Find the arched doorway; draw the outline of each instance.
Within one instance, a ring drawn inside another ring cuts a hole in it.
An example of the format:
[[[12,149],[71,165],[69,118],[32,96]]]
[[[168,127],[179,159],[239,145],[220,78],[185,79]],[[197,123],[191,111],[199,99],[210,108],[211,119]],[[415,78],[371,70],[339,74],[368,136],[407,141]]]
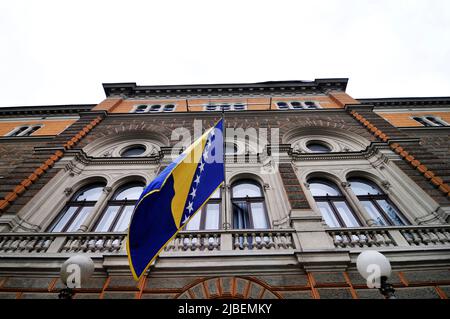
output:
[[[256,299],[279,299],[282,297],[277,293],[272,291],[263,283],[252,278],[244,277],[214,277],[195,282],[182,292],[175,297],[178,299]]]

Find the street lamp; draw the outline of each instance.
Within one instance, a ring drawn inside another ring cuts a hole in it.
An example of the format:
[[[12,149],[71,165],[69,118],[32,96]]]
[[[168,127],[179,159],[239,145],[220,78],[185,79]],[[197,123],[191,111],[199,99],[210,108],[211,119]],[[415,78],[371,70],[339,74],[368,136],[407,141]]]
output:
[[[357,258],[356,265],[357,263],[357,268],[362,277],[365,278],[368,282],[372,282],[372,280],[380,280],[379,286],[373,285],[378,288],[380,292],[384,295],[386,299],[396,299],[395,290],[391,284],[387,283],[387,279],[391,276],[391,266],[389,260],[382,254],[377,251],[373,250],[368,250],[361,253]]]
[[[71,257],[64,262],[61,267],[60,276],[61,280],[66,288],[62,289],[59,294],[59,299],[72,299],[73,295],[73,288],[81,288],[89,279],[92,275],[94,271],[95,267],[94,263],[91,258],[86,256],[80,255],[76,255]]]

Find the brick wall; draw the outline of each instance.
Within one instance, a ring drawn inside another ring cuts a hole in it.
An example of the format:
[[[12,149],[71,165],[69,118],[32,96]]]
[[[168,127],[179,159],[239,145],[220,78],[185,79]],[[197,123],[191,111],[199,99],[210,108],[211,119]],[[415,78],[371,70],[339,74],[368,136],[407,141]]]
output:
[[[223,297],[248,298],[257,299],[261,298],[302,299],[377,299],[383,298],[377,289],[368,289],[364,279],[355,271],[346,272],[316,272],[285,275],[252,274],[240,276],[202,276],[164,277],[151,275],[137,283],[129,276],[94,277],[81,289],[76,289],[75,298],[86,299],[108,299],[121,298],[136,299],[159,298],[167,299],[178,298],[201,299]],[[439,269],[437,270],[400,270],[394,271],[389,281],[395,287],[397,297],[401,299],[450,299],[450,269]],[[7,277],[0,277],[0,299],[22,299],[57,298],[58,292],[63,287],[57,276],[37,277],[15,275]]]
[[[399,127],[423,127],[423,125],[412,118],[412,117],[417,116],[419,117],[424,116],[430,116],[428,115],[439,117],[445,121],[445,122],[450,123],[450,112],[438,112],[432,111],[434,112],[412,112],[398,113],[380,112],[376,112],[394,126]]]

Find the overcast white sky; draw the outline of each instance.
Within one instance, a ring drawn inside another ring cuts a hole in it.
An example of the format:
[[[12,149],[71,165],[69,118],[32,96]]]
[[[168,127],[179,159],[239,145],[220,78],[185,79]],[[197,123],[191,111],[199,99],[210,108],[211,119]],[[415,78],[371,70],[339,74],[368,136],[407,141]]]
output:
[[[279,80],[308,80],[331,77],[350,77],[348,93],[354,97],[450,96],[450,0],[362,0],[254,1],[238,0],[216,1],[212,0],[150,1],[46,1],[0,0],[0,106],[97,103],[104,98],[102,82],[135,82],[140,85],[252,82]]]

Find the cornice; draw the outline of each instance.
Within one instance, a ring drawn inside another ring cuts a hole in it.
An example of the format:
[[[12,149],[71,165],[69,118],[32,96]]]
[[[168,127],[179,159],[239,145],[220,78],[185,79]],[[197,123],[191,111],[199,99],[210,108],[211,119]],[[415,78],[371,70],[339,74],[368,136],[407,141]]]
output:
[[[375,109],[381,108],[388,108],[393,109],[397,108],[414,107],[426,107],[430,106],[434,107],[439,106],[450,106],[450,97],[422,97],[418,98],[412,97],[408,97],[404,98],[385,98],[363,99],[357,99],[361,104],[366,105],[373,105]]]
[[[13,116],[24,115],[36,115],[69,114],[77,114],[81,112],[87,112],[91,110],[96,104],[78,104],[74,105],[58,105],[36,106],[28,106],[6,107],[0,107],[0,116],[8,116],[15,115]]]
[[[348,78],[333,78],[331,79],[317,79],[313,81],[276,81],[253,83],[221,84],[205,84],[183,85],[142,86],[138,86],[135,82],[127,83],[103,83],[104,90],[107,97],[120,97],[124,98],[145,97],[154,98],[175,97],[179,98],[208,97],[218,97],[247,95],[255,95],[255,96],[293,93],[298,94],[324,93],[332,90],[345,91],[348,82]]]

